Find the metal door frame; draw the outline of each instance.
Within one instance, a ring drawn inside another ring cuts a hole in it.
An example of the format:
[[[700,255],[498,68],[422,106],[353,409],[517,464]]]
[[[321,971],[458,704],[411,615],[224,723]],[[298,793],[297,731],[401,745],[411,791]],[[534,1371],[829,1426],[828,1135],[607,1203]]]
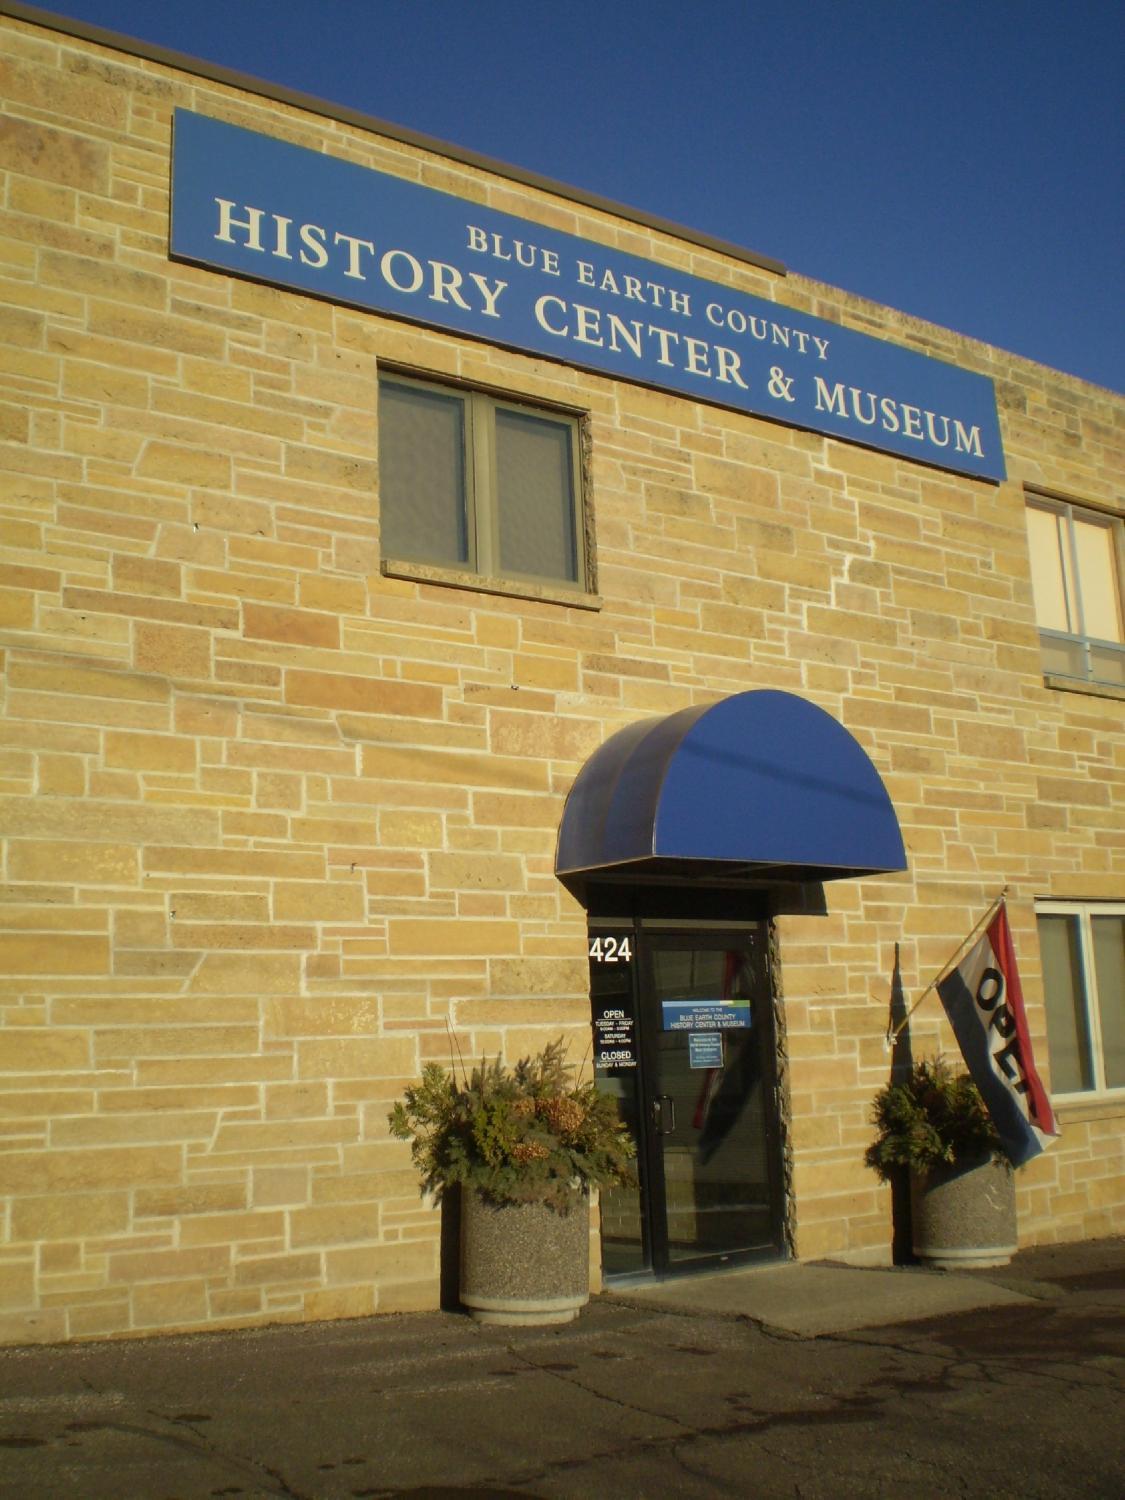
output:
[[[784,1159],[782,1073],[779,1063],[774,944],[767,920],[727,921],[594,917],[588,919],[588,942],[606,934],[630,935],[633,956],[629,967],[635,1032],[637,1113],[640,1126],[637,1157],[643,1269],[606,1275],[611,1284],[689,1275],[728,1266],[789,1257],[788,1239],[788,1187]],[[668,1217],[662,1136],[655,1110],[662,1097],[653,1091],[659,1072],[656,1027],[646,1022],[646,997],[651,1007],[654,988],[653,953],[660,947],[687,950],[695,948],[744,948],[750,931],[761,931],[765,940],[765,958],[770,994],[760,1016],[765,1028],[760,1041],[765,1110],[766,1156],[773,1247],[702,1254],[672,1263],[669,1256]]]

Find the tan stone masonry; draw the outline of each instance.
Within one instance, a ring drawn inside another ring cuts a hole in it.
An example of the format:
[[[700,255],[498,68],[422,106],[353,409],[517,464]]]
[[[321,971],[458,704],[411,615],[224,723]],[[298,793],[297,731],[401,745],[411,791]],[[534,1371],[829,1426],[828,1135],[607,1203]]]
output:
[[[1125,744],[1122,697],[1045,686],[1031,594],[1024,511],[1026,485],[1121,512],[1125,405],[1116,395],[794,275],[783,278],[575,203],[282,104],[10,18],[0,20],[0,637],[5,672],[0,730],[0,1340],[60,1340],[365,1314],[437,1305],[440,1223],[385,1122],[389,1105],[428,1058],[447,1058],[452,1025],[466,1054],[520,1054],[565,1031],[581,1057],[590,1035],[585,915],[552,873],[565,793],[586,757],[621,725],[751,688],[780,687],[818,703],[855,735],[882,774],[904,831],[908,873],[828,885],[828,916],[778,919],[791,1075],[798,1254],[878,1259],[890,1253],[889,1195],[861,1165],[871,1096],[888,1074],[883,1038],[896,948],[907,998],[919,992],[1005,884],[1039,1062],[1049,1076],[1034,899],[1125,899]],[[198,110],[622,248],[987,374],[996,382],[1010,481],[986,484],[743,415],[168,260],[169,129],[174,106]],[[380,361],[586,411],[598,608],[381,574],[376,379]],[[1120,1232],[1125,1225],[1125,1101],[1066,1107],[1061,1142],[1019,1175],[1020,1238],[1029,1242]],[[915,1017],[915,1052],[954,1046],[931,1000]]]

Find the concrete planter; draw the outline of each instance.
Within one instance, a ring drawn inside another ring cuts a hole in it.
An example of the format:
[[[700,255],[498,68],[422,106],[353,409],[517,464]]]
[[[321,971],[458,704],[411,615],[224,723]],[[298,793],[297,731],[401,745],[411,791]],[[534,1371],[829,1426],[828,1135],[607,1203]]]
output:
[[[914,1254],[927,1265],[951,1269],[1007,1265],[1017,1246],[1014,1173],[1006,1162],[986,1158],[965,1164],[939,1166],[925,1174],[911,1173],[911,1210]]]
[[[575,1319],[589,1298],[589,1201],[587,1193],[576,1194],[574,1205],[565,1215],[539,1203],[494,1206],[483,1200],[477,1192],[466,1188],[462,1196],[460,1263],[460,1299],[475,1320],[487,1323],[513,1325],[561,1323]]]

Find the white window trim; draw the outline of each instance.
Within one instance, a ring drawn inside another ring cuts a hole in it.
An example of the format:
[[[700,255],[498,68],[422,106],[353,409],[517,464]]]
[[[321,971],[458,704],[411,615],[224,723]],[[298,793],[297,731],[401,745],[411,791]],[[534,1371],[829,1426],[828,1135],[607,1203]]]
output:
[[[1059,631],[1036,622],[1040,637],[1072,643],[1080,648],[1086,669],[1083,675],[1052,671],[1045,674],[1049,683],[1088,685],[1092,689],[1105,688],[1121,690],[1120,684],[1092,675],[1090,657],[1091,646],[1125,657],[1125,643],[1103,639],[1086,632],[1083,616],[1082,587],[1073,525],[1075,518],[1107,528],[1113,539],[1113,551],[1116,567],[1119,609],[1125,607],[1125,579],[1123,575],[1123,556],[1125,552],[1125,526],[1120,515],[1097,507],[1035,491],[1025,491],[1026,507],[1065,517],[1069,568],[1064,570],[1064,582],[1067,571],[1073,579],[1077,612],[1083,628],[1076,632]]]
[[[1125,1086],[1107,1087],[1106,1082],[1092,933],[1090,918],[1096,916],[1125,915],[1125,902],[1038,899],[1035,903],[1035,915],[1078,916],[1079,947],[1092,1058],[1096,1079],[1095,1086],[1089,1089],[1064,1092],[1051,1091],[1052,1102],[1062,1105],[1102,1102],[1125,1102]],[[1045,1024],[1047,1000],[1044,992]]]

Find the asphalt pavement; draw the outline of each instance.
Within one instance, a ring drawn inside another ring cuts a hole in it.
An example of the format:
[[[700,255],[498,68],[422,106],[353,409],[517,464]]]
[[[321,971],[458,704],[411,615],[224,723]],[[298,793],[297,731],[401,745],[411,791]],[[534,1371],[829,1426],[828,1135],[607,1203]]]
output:
[[[1068,1500],[1125,1494],[1125,1448],[1121,1435],[1125,1363],[1125,1239],[1022,1251],[1007,1268],[991,1271],[863,1270],[826,1263],[765,1268],[602,1294],[573,1325],[536,1329],[486,1328],[452,1312],[202,1335],[0,1350],[0,1496],[12,1500],[201,1500],[219,1496],[330,1500],[388,1497],[571,1500],[749,1497],[839,1500],[843,1497],[1018,1497],[1022,1500]]]

